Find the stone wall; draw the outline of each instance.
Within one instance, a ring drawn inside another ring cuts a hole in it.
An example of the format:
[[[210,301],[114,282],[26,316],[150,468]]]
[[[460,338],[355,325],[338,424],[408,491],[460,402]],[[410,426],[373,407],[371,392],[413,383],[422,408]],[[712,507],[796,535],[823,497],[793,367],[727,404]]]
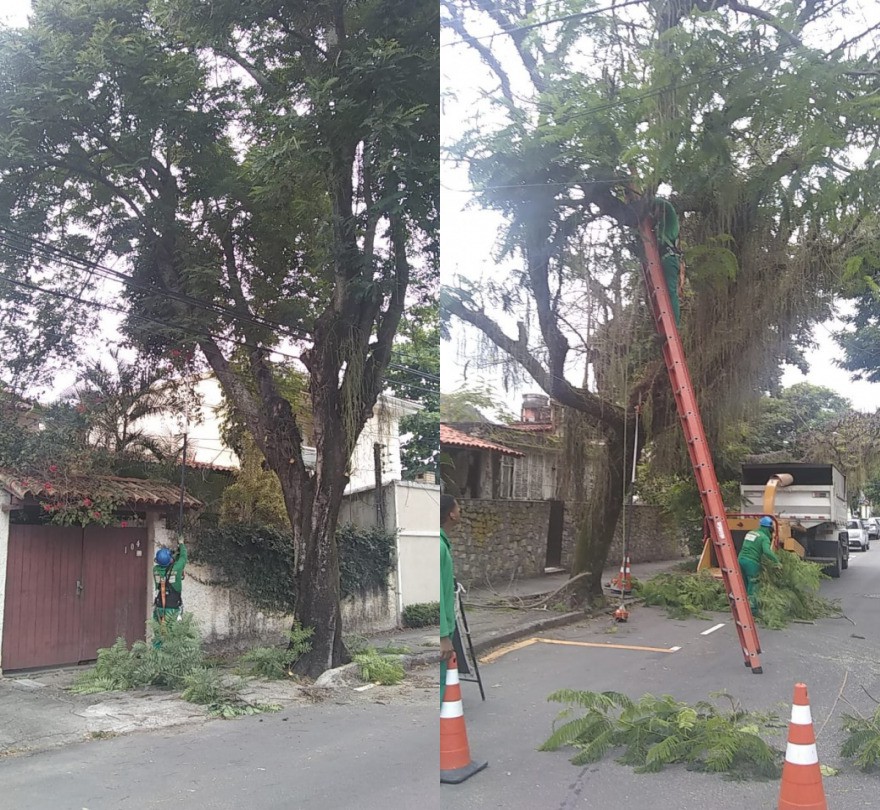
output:
[[[496,585],[517,578],[543,575],[546,558],[547,529],[549,518],[549,503],[542,501],[487,500],[463,499],[461,503],[462,518],[451,539],[456,576],[467,587],[483,587],[490,583]]]
[[[456,576],[467,587],[497,586],[513,579],[543,575],[545,566],[550,505],[548,501],[502,501],[462,499],[462,519],[452,538]],[[633,510],[633,524],[629,547],[632,564],[683,557],[685,553],[683,542],[671,521],[656,506],[638,505]],[[566,508],[563,538],[562,565],[567,569],[571,564],[576,536],[572,512]],[[609,565],[616,565],[622,556],[622,531],[619,523],[607,560]]]

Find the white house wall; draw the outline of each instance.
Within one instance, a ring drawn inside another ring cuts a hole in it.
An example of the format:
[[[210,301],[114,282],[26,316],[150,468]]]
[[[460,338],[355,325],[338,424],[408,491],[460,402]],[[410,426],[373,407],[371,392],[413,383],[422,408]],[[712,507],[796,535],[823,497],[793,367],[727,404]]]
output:
[[[395,526],[398,530],[397,543],[398,585],[400,610],[411,604],[439,601],[439,512],[440,486],[400,481],[392,485],[395,507]]]

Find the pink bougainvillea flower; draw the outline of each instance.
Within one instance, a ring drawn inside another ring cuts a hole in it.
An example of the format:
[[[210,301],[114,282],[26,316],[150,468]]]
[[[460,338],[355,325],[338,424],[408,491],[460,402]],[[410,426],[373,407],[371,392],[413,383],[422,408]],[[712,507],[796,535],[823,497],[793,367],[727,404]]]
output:
[[[89,498],[84,498],[82,501],[82,505],[86,507],[91,507],[93,503],[91,499]]]
[[[50,473],[54,473],[58,471],[58,466],[54,464],[53,464],[48,467],[48,469]]]
[[[127,521],[122,521],[120,522],[120,526],[121,528],[125,528],[128,526]]]

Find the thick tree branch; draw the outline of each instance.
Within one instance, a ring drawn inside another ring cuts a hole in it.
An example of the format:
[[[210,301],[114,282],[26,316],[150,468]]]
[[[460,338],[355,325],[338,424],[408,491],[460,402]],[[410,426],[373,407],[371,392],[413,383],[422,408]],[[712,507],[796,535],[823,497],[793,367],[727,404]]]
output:
[[[621,428],[625,416],[623,410],[618,406],[603,400],[585,389],[575,387],[563,377],[552,375],[529,350],[524,328],[520,327],[518,339],[512,339],[496,323],[483,312],[467,307],[455,294],[447,292],[442,298],[442,305],[449,313],[477,328],[493,343],[523,367],[541,388],[550,396],[561,404],[588,415],[602,425],[613,430]]]
[[[444,21],[444,24],[456,32],[460,38],[475,50],[500,81],[502,93],[511,105],[516,106],[509,77],[499,61],[490,49],[468,32],[455,4],[449,0],[442,0],[441,5],[450,13],[450,19]]]
[[[727,0],[727,4],[730,9],[735,12],[741,12],[760,19],[766,22],[777,31],[777,33],[791,45],[795,47],[803,47],[803,43],[799,38],[789,31],[771,14],[761,9],[755,8],[741,3],[736,0]]]

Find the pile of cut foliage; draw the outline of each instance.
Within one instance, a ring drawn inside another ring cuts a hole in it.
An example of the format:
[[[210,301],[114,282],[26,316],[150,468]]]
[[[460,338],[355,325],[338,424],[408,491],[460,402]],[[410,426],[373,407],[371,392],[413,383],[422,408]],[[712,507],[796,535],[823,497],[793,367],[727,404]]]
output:
[[[809,621],[841,614],[839,605],[820,596],[819,591],[822,580],[828,578],[819,564],[801,560],[797,555],[787,552],[778,552],[783,568],[778,571],[774,566],[765,564],[762,569],[758,594],[758,621],[762,626],[773,629],[783,629],[793,620]]]
[[[567,745],[578,750],[571,760],[573,764],[582,765],[600,760],[611,751],[623,749],[617,762],[632,766],[640,773],[660,771],[666,765],[680,763],[693,770],[723,773],[734,779],[774,779],[780,777],[783,753],[768,745],[760,735],[763,730],[779,729],[784,726],[775,715],[761,715],[744,711],[726,694],[717,694],[712,697],[726,697],[731,703],[730,711],[723,711],[711,703],[702,701],[693,706],[675,700],[670,696],[643,695],[637,702],[618,692],[575,691],[566,689],[555,692],[547,700],[569,705],[554,722],[554,732],[539,750],[553,751]],[[576,708],[586,710],[582,716],[569,720]]]
[[[202,648],[201,636],[191,614],[183,614],[179,621],[152,622],[152,637],[162,639],[159,647],[143,641],[137,641],[128,649],[125,639],[119,638],[112,647],[99,650],[95,667],[84,673],[71,688],[73,692],[83,694],[144,688],[152,686],[181,691],[183,699],[207,707],[209,714],[225,718],[281,709],[275,704],[248,703],[239,696],[244,681],[232,682],[219,671],[207,664]]]
[[[758,595],[758,623],[765,628],[782,629],[794,620],[809,621],[840,614],[839,606],[819,595],[820,582],[826,577],[820,565],[802,560],[794,553],[778,552],[782,565],[781,571],[766,563],[762,570]],[[707,612],[728,611],[729,605],[722,581],[705,571],[693,573],[677,571],[660,573],[649,580],[634,582],[634,593],[645,600],[645,604],[665,607],[672,618],[698,617],[708,619]]]

